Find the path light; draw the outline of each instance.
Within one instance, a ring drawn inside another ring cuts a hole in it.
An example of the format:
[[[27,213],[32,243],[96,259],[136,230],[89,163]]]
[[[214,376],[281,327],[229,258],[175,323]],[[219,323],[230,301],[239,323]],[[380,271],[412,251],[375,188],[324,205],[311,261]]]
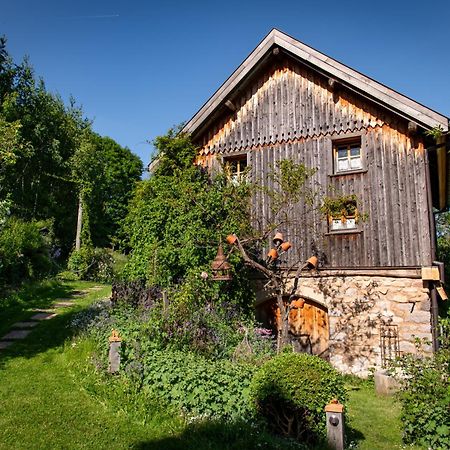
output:
[[[277,232],[274,237],[273,240],[274,245],[278,248],[284,241],[282,233],[278,232]]]
[[[219,244],[218,252],[214,260],[211,264],[213,274],[212,279],[215,281],[228,281],[232,280],[231,266],[226,259],[223,252],[222,246],[223,245]]]

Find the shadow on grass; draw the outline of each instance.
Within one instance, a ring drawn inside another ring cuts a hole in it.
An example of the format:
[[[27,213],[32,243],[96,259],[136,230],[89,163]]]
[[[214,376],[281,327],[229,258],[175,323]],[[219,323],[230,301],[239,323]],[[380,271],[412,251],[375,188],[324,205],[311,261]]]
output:
[[[201,450],[205,449],[218,450],[260,449],[315,450],[326,450],[329,448],[324,442],[315,446],[311,446],[288,439],[272,435],[264,429],[264,425],[253,426],[245,422],[203,422],[196,424],[189,425],[180,435],[135,444],[132,448],[135,450]],[[347,441],[355,443],[364,439],[364,435],[359,431],[352,429],[347,430],[348,437]]]
[[[24,340],[14,342],[14,344],[6,349],[0,352],[0,369],[2,369],[7,361],[16,357],[20,357],[31,358],[37,354],[60,346],[68,339],[74,335],[74,330],[70,327],[70,323],[76,314],[87,306],[75,303],[76,299],[73,306],[69,309],[64,309],[60,311],[59,315],[51,319],[41,321]],[[0,313],[2,316],[2,320],[0,337],[7,333],[15,322],[27,320],[36,313],[32,308],[46,309],[52,307],[56,299],[67,298],[75,291],[70,285],[65,284],[55,281],[51,281],[39,286],[24,287],[20,292],[20,299],[17,303],[3,309],[1,307],[7,305],[0,303]],[[3,322],[3,313],[7,318]]]
[[[0,325],[0,337],[8,331],[12,325],[18,321],[23,321],[30,318],[35,313],[31,310],[39,308],[43,309],[50,308],[56,299],[61,298],[68,297],[72,291],[71,287],[54,280],[40,283],[29,283],[25,284],[19,289],[15,291],[10,291],[7,295],[0,298],[0,315],[2,319]]]
[[[259,426],[252,426],[244,422],[202,422],[200,423],[188,425],[180,435],[135,444],[132,448],[136,450],[202,450],[209,449],[213,450],[228,449],[297,449],[302,450],[307,449],[307,447],[293,441],[272,436],[265,431]]]

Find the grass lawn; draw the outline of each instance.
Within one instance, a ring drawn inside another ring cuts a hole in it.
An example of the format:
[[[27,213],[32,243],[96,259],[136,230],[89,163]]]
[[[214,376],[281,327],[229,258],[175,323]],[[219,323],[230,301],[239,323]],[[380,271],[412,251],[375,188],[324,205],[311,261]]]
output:
[[[365,450],[387,450],[402,449],[419,450],[420,447],[407,445],[403,444],[401,438],[401,424],[399,419],[400,411],[400,405],[391,397],[377,396],[374,392],[374,386],[370,383],[357,380],[354,380],[346,385],[349,391],[349,401],[347,406],[349,419],[352,427],[355,431],[355,436],[350,436],[350,440],[356,439],[358,443],[358,449]]]
[[[92,342],[83,338],[74,338],[69,325],[74,314],[94,301],[109,295],[109,287],[105,286],[102,290],[92,291],[85,297],[77,299],[74,307],[62,310],[58,316],[42,323],[23,341],[19,342],[0,354],[0,449],[127,449],[214,449],[295,448],[282,441],[271,437],[245,424],[214,424],[186,425],[175,413],[163,408],[153,399],[135,394],[116,378],[98,374],[91,363]],[[357,438],[359,449],[377,450],[402,448],[397,406],[391,398],[377,398],[367,384],[355,382],[350,392],[349,413],[354,431],[352,439]],[[15,321],[27,319],[33,314],[31,308],[49,307],[54,299],[68,297],[73,289],[81,290],[94,284],[84,282],[47,282],[37,286],[29,286],[15,296],[16,302],[0,300],[0,331],[4,334]]]

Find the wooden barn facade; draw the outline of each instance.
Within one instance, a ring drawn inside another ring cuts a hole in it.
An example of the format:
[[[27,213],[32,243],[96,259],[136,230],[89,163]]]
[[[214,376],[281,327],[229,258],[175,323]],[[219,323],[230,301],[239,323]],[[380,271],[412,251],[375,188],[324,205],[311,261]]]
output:
[[[398,352],[414,351],[413,336],[429,338],[436,342],[435,328],[441,268],[435,265],[435,236],[433,211],[444,209],[447,205],[449,176],[445,142],[449,123],[447,118],[361,74],[277,30],[272,30],[258,46],[184,127],[199,147],[199,162],[214,171],[227,161],[238,176],[246,167],[253,179],[270,188],[271,179],[267,175],[277,162],[286,159],[317,169],[313,180],[327,194],[356,195],[355,210],[344,217],[331,217],[327,220],[315,212],[308,218],[302,205],[293,213],[314,224],[313,230],[297,224],[282,230],[298,252],[291,257],[305,261],[312,253],[320,254],[321,265],[317,273],[305,275],[300,281],[301,304],[290,309],[291,334],[297,338],[299,349],[322,355],[343,371],[364,375],[372,367],[379,367]],[[272,297],[260,287],[256,306],[260,318],[270,322]],[[269,217],[270,202],[261,194],[254,199],[257,215]],[[426,131],[439,129],[437,139],[432,139]],[[365,216],[366,220],[358,220],[358,213]]]

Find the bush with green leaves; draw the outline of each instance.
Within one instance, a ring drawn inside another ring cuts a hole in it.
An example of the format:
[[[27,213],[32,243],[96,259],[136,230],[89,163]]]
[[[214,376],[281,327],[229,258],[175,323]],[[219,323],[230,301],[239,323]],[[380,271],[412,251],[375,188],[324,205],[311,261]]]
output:
[[[436,450],[442,450],[450,448],[450,318],[440,320],[441,328],[440,349],[431,356],[425,356],[420,353],[422,342],[418,339],[416,343],[420,354],[407,354],[401,357],[396,365],[399,380],[402,388],[399,396],[402,407],[401,419],[403,424],[403,438],[406,443],[415,443]]]
[[[239,364],[224,360],[216,361],[201,357],[196,354],[172,350],[153,350],[142,360],[143,382],[145,387],[172,405],[178,408],[187,416],[199,419],[208,418],[233,420],[240,419],[247,419],[252,413],[249,398],[249,386],[255,370],[254,366]]]
[[[42,278],[49,274],[55,267],[50,255],[50,250],[52,243],[52,225],[50,221],[35,221],[27,222],[15,217],[9,217],[0,231],[0,281],[9,284],[17,284],[25,280]]]
[[[113,277],[114,258],[108,249],[84,246],[79,249],[72,252],[69,258],[67,267],[69,271],[75,274],[78,279],[87,280],[92,280],[102,282],[110,282]]]
[[[80,332],[89,336],[96,344],[96,354],[93,359],[100,370],[106,370],[108,363],[108,337],[113,329],[117,329],[122,339],[121,355],[122,359],[121,376],[137,391],[142,389],[150,391],[191,418],[243,419],[251,414],[252,407],[248,395],[248,388],[252,377],[258,366],[253,360],[240,357],[232,358],[220,358],[212,352],[213,357],[201,355],[196,347],[192,352],[187,344],[181,348],[179,341],[171,339],[162,326],[166,317],[161,309],[156,306],[148,309],[134,307],[128,304],[106,304],[102,302],[78,314],[72,321],[72,326]],[[243,330],[235,330],[233,343],[240,342],[247,336]],[[221,345],[232,348],[230,343]],[[232,333],[231,325],[227,333]]]
[[[254,376],[251,385],[251,398],[259,414],[267,420],[267,424],[275,433],[295,438],[304,442],[314,443],[322,441],[326,435],[326,415],[324,411],[324,406],[336,397],[342,404],[346,399],[343,376],[332,367],[329,363],[318,357],[306,354],[288,353],[283,353],[266,362]]]
[[[248,209],[250,198],[250,186],[245,183],[230,183],[224,174],[215,174],[213,179],[208,172],[195,164],[196,150],[188,135],[172,130],[165,136],[158,137],[154,142],[159,158],[157,168],[150,178],[140,183],[130,204],[129,213],[124,223],[123,233],[126,238],[126,246],[130,251],[130,258],[125,270],[127,280],[143,279],[150,285],[169,287],[183,281],[189,272],[194,271],[198,274],[207,267],[215,257],[219,241],[230,233],[242,233],[250,228]],[[244,278],[246,274],[238,256],[234,254],[229,260],[236,269],[234,280]]]

